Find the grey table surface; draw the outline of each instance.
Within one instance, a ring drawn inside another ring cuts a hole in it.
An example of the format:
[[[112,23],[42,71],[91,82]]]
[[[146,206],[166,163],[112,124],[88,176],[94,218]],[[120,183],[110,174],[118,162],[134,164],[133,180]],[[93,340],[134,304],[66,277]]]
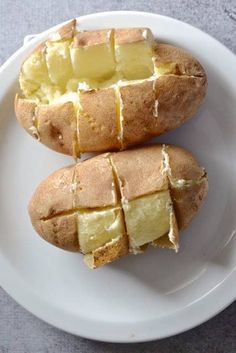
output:
[[[195,0],[172,0],[147,0],[113,0],[77,1],[69,0],[65,1],[45,0],[36,1],[30,0],[0,0],[0,65],[4,62],[12,53],[22,45],[22,40],[27,34],[38,33],[56,24],[74,17],[95,12],[114,10],[135,10],[146,11],[173,17],[189,23],[203,30],[219,40],[236,54],[236,0]],[[126,353],[137,352],[154,353],[180,353],[184,352],[195,353],[205,352],[210,353],[236,353],[236,303],[231,305],[216,317],[196,328],[182,334],[169,338],[153,342],[136,344],[110,344],[88,340],[65,333],[39,320],[21,307],[0,288],[0,353],[6,353],[10,352],[17,353],[59,353],[63,352],[68,353],[76,352],[91,353],[95,352]]]

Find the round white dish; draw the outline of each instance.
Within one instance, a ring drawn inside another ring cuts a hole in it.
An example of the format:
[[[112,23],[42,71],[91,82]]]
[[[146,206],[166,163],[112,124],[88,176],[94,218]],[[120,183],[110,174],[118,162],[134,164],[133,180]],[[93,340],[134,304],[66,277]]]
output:
[[[13,101],[15,93],[18,89],[17,78],[20,65],[22,61],[36,44],[45,39],[49,31],[40,34],[15,53],[0,69],[0,163],[1,167],[0,180],[0,284],[15,300],[38,317],[59,328],[78,335],[93,339],[116,342],[134,342],[151,340],[170,336],[191,328],[207,320],[231,303],[236,298],[236,241],[235,236],[236,190],[235,186],[236,174],[235,152],[236,148],[236,117],[235,112],[236,90],[236,58],[230,51],[212,37],[189,25],[167,17],[143,12],[106,12],[79,17],[79,27],[83,29],[110,27],[143,26],[151,28],[157,39],[184,47],[200,60],[207,72],[209,83],[208,94],[203,106],[195,117],[178,129],[160,137],[155,141],[179,144],[193,152],[209,173],[210,191],[205,204],[188,229],[182,234],[180,251],[177,255],[171,250],[149,249],[143,256],[130,256],[103,268],[91,272],[84,264],[80,254],[68,253],[47,244],[34,233],[29,220],[26,208],[31,195],[38,183],[53,171],[72,162],[70,157],[63,156],[48,149],[35,141],[19,127],[14,117]]]

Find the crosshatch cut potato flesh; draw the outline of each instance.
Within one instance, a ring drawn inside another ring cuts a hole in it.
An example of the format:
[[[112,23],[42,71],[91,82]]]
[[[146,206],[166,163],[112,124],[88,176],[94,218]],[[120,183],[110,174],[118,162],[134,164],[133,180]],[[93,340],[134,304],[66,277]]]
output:
[[[57,171],[44,180],[36,190],[29,204],[29,212],[32,224],[37,232],[48,242],[63,249],[83,253],[86,264],[91,268],[95,268],[115,260],[129,253],[137,254],[143,252],[148,245],[171,248],[177,251],[179,246],[179,231],[187,226],[202,204],[208,190],[207,174],[188,151],[173,145],[151,145],[136,149],[103,154]]]
[[[19,79],[22,94],[17,94],[15,100],[15,110],[17,119],[27,132],[47,146],[56,151],[69,155],[78,156],[83,152],[96,152],[121,150],[175,128],[183,123],[197,111],[206,93],[207,83],[205,71],[196,59],[182,49],[166,44],[158,43],[154,38],[150,29],[146,28],[133,28],[99,29],[91,31],[81,31],[76,28],[76,21],[72,20],[65,25],[56,32],[51,34],[47,40],[36,48],[22,64]]]

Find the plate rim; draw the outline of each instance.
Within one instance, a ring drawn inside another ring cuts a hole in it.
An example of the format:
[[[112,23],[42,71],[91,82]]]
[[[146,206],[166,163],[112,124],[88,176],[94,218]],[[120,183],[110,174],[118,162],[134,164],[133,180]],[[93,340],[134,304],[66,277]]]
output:
[[[42,320],[64,331],[87,338],[100,341],[126,343],[142,342],[165,338],[178,334],[197,326],[210,319],[216,315],[233,302],[236,298],[236,289],[234,294],[232,288],[232,278],[236,279],[236,273],[235,268],[218,284],[208,292],[198,299],[188,307],[184,307],[177,311],[182,311],[182,314],[187,315],[188,319],[183,322],[173,329],[168,328],[162,332],[154,331],[154,333],[150,332],[146,332],[142,337],[130,336],[130,337],[114,334],[107,334],[105,329],[103,334],[89,331],[85,328],[86,333],[80,328],[65,327],[65,320],[58,321],[57,315],[53,316],[52,308],[49,310],[44,310],[44,305],[49,305],[42,298],[31,291],[31,294],[25,294],[29,289],[25,290],[23,285],[26,285],[22,279],[16,278],[22,288],[18,292],[15,290],[15,286],[12,282],[11,276],[5,276],[2,270],[3,266],[0,266],[0,276],[2,288],[18,303],[27,310]],[[166,20],[183,24],[188,28],[198,32],[202,35],[206,36],[213,41],[230,55],[232,59],[236,59],[235,54],[229,49],[212,36],[197,28],[189,24],[171,17],[142,11],[107,11],[103,12],[99,12],[77,17],[77,20],[83,19],[84,20],[91,18],[111,15],[114,16],[118,14],[123,15],[138,16],[148,16]],[[33,44],[50,32],[56,29],[69,21],[65,21],[44,31],[39,34],[28,43],[20,48],[7,59],[0,68],[0,76],[7,67],[11,65],[15,58]],[[211,299],[207,302],[207,310],[201,312],[201,316],[193,319],[188,317],[188,311],[194,306],[195,312],[201,310],[202,301],[207,297]],[[33,301],[38,302],[38,306],[35,307],[32,301],[27,302],[27,295],[35,296]],[[6,261],[5,265],[9,267],[7,273],[15,273]],[[0,255],[0,265],[4,264],[4,258]],[[214,299],[221,297],[220,303]],[[224,296],[219,295],[223,290]],[[22,297],[24,293],[25,298]],[[120,325],[116,323],[114,325]],[[200,308],[198,307],[200,303]]]

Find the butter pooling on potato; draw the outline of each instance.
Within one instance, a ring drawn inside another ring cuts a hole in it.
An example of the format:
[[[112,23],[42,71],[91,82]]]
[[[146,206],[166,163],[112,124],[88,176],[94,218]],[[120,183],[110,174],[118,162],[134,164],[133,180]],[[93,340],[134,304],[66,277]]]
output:
[[[72,20],[50,36],[45,42],[38,46],[22,65],[19,78],[20,85],[23,96],[16,95],[15,108],[17,118],[26,131],[49,147],[61,153],[77,156],[82,152],[93,152],[119,150],[143,141],[177,127],[197,111],[205,95],[207,85],[205,72],[200,64],[190,55],[181,49],[167,44],[156,43],[149,28],[135,28],[105,29],[89,31],[80,31],[76,29],[76,21]]]
[[[180,147],[169,145],[150,145],[142,148],[115,153],[107,153],[59,170],[42,182],[35,192],[29,204],[29,212],[33,226],[44,239],[54,245],[66,250],[82,252],[85,256],[85,261],[89,267],[95,268],[103,265],[129,253],[137,254],[143,252],[149,243],[154,246],[171,248],[177,251],[179,246],[179,231],[187,226],[200,207],[207,193],[208,187],[207,175],[190,153]]]

